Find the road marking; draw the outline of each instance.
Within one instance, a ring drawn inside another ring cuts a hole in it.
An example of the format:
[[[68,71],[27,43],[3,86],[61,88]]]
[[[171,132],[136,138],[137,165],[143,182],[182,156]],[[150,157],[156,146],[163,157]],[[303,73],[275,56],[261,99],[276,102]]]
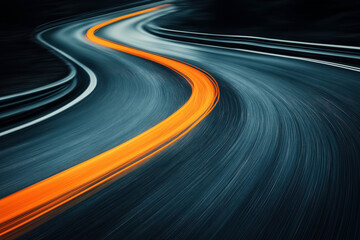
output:
[[[172,115],[155,126],[132,139],[106,152],[22,190],[0,200],[0,236],[13,237],[23,233],[36,225],[69,206],[71,201],[81,196],[88,196],[91,190],[96,190],[116,179],[120,176],[138,166],[150,157],[164,149],[187,133],[209,114],[218,102],[219,96],[219,88],[216,82],[210,75],[195,67],[177,60],[129,47],[99,37],[95,34],[99,29],[115,22],[146,13],[168,6],[165,4],[157,7],[151,8],[106,21],[89,29],[86,35],[89,40],[97,44],[146,59],[160,64],[169,68],[184,77],[192,88],[192,94],[186,103]]]
[[[352,71],[360,72],[360,68],[354,66],[337,63],[326,61],[315,59],[310,58],[293,56],[273,53],[259,51],[255,50],[251,50],[240,48],[226,47],[208,44],[198,43],[193,42],[189,41],[176,39],[175,42],[190,44],[190,45],[203,46],[210,48],[215,48],[228,50],[233,51],[244,52],[258,54],[262,55],[273,56],[283,58],[293,59],[303,61],[320,64],[335,67],[344,69]],[[351,46],[347,46],[349,48],[356,48],[358,47]],[[342,47],[347,47],[341,45],[337,45],[335,46]],[[178,30],[173,30],[174,32]],[[181,32],[185,32],[183,31],[178,31]],[[329,44],[324,44],[327,45],[331,45]]]
[[[203,36],[222,37],[246,39],[263,40],[275,42],[285,43],[302,44],[302,45],[315,46],[326,47],[343,49],[360,50],[360,47],[358,46],[338,45],[334,44],[320,43],[310,42],[296,41],[280,39],[270,38],[260,37],[258,36],[240,35],[218,34],[214,33],[199,32],[195,32],[179,30],[171,29],[160,27],[156,27],[156,29],[164,31],[166,31],[178,33],[182,33]]]
[[[95,89],[97,84],[97,80],[96,76],[93,71],[83,64],[68,54],[46,42],[42,37],[42,34],[54,28],[50,28],[42,32],[37,35],[37,40],[51,49],[73,62],[79,66],[88,74],[89,78],[89,84],[85,90],[77,97],[68,103],[52,112],[49,113],[43,116],[30,121],[12,128],[6,130],[0,133],[0,137],[10,134],[28,127],[32,126],[50,118],[68,109],[81,101],[91,94]],[[75,77],[76,71],[74,67],[70,64],[70,74],[61,81],[61,82],[70,80]],[[39,89],[35,90],[36,91]],[[12,97],[14,96],[9,96]]]

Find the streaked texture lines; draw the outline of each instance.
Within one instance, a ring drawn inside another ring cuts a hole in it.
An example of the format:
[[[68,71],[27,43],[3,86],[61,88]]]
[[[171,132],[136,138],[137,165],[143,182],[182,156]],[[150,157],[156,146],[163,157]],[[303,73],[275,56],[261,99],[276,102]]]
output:
[[[114,22],[134,16],[153,11],[165,6],[152,8],[105,22],[90,29],[87,33],[89,40],[95,43],[159,63],[175,71],[183,76],[192,87],[192,94],[184,106],[162,122],[127,142],[87,161],[0,200],[1,224],[0,235],[5,235],[46,214],[83,194],[112,180],[116,177],[133,168],[156,153],[165,148],[188,132],[210,113],[218,101],[219,90],[215,81],[211,76],[196,68],[185,63],[118,44],[96,36],[95,32],[99,29]]]

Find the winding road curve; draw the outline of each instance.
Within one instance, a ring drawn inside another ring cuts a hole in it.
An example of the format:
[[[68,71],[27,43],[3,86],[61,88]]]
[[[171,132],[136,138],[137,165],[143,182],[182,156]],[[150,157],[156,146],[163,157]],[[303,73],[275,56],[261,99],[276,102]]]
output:
[[[7,142],[0,142],[0,181],[1,192],[0,211],[1,233],[9,237],[22,235],[23,239],[81,239],[86,238],[117,239],[121,238],[142,239],[354,239],[360,238],[359,175],[360,137],[359,73],[355,67],[313,59],[306,61],[298,57],[234,49],[221,46],[221,41],[215,41],[217,46],[158,36],[148,31],[147,25],[157,18],[167,16],[178,9],[173,5],[158,6],[152,4],[116,12],[55,27],[44,35],[46,41],[84,64],[96,74],[97,86],[91,94],[67,110],[38,124],[6,136]],[[78,74],[84,86],[88,86],[88,76],[79,67]],[[194,66],[204,69],[213,77]],[[150,157],[151,161],[142,162]]]
[[[176,72],[185,78],[191,86],[192,93],[189,99],[180,109],[160,123],[141,134],[122,144],[110,150],[87,161],[35,184],[0,200],[1,223],[0,236],[10,234],[25,225],[33,222],[44,215],[99,186],[103,185],[147,159],[177,140],[197,125],[202,119],[208,115],[217,103],[219,94],[218,86],[212,77],[200,70],[187,64],[171,59],[118,44],[96,36],[95,33],[102,28],[115,22],[135,16],[157,10],[168,5],[159,6],[140,11],[107,21],[90,28],[86,35],[90,41],[114,49],[158,63]]]

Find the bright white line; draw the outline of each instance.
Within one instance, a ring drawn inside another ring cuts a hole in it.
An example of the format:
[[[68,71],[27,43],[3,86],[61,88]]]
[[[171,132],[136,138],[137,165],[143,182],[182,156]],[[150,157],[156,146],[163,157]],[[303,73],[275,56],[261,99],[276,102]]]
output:
[[[205,46],[210,47],[225,49],[230,50],[240,51],[258,54],[273,56],[285,58],[300,60],[310,62],[326,65],[335,67],[342,68],[348,70],[357,71],[355,72],[360,72],[360,68],[359,68],[352,66],[341,64],[325,61],[308,58],[298,57],[285,55],[269,53],[251,50],[235,48],[224,47],[211,45],[195,43],[190,43],[192,44]],[[181,41],[179,42],[183,42],[187,43],[186,41]]]
[[[202,44],[198,43],[188,42],[181,40],[172,40],[174,41],[181,42],[194,45],[205,46],[207,47],[223,49],[235,51],[239,51],[252,53],[264,55],[273,56],[292,59],[300,60],[310,62],[326,65],[341,68],[348,70],[359,72],[360,72],[360,68],[352,66],[341,64],[325,61],[315,59],[300,57],[292,56],[277,54],[251,50],[236,48],[225,47],[206,44]],[[360,47],[346,46],[337,45],[323,44],[318,44],[314,43],[314,45],[331,46],[333,46],[354,49],[360,49]],[[191,32],[181,31],[175,30],[171,30],[172,32],[189,33],[193,33]],[[140,25],[143,29],[144,32],[146,30],[142,27],[146,24]],[[310,45],[313,43],[307,43],[306,44]],[[257,38],[261,39],[260,37],[255,37],[253,38]],[[277,40],[280,41],[287,41],[285,40]],[[296,42],[299,43],[303,43],[301,42]],[[232,35],[228,35],[226,36],[230,36]],[[197,33],[200,34],[202,33]]]
[[[161,30],[172,32],[176,32],[189,34],[207,36],[227,37],[238,38],[244,38],[261,40],[265,40],[277,42],[290,43],[300,44],[312,46],[319,46],[336,48],[340,48],[356,50],[360,50],[360,47],[356,46],[337,45],[333,44],[315,43],[311,42],[307,42],[295,41],[278,39],[261,37],[256,36],[238,35],[215,34],[211,33],[194,32],[178,30],[169,29],[156,26],[152,25],[151,27],[155,27],[156,29]]]
[[[27,95],[42,91],[47,89],[52,88],[56,86],[61,85],[69,81],[75,77],[76,73],[76,69],[70,64],[68,64],[70,69],[70,73],[67,76],[60,80],[56,82],[40,87],[22,92],[0,97],[0,101],[8,100],[9,99]]]
[[[85,70],[88,75],[89,75],[90,81],[89,85],[83,93],[73,100],[60,108],[39,118],[35,119],[31,121],[15,127],[4,131],[0,133],[0,137],[4,136],[17,131],[28,127],[36,124],[52,117],[64,111],[78,103],[91,94],[91,93],[95,88],[97,84],[97,79],[95,73],[90,69],[86,66],[77,60],[66,53],[55,47],[46,42],[42,37],[42,34],[52,29],[53,28],[50,28],[42,32],[37,35],[37,39],[42,43],[65,57]],[[66,77],[66,78],[70,76],[71,74],[70,75]]]

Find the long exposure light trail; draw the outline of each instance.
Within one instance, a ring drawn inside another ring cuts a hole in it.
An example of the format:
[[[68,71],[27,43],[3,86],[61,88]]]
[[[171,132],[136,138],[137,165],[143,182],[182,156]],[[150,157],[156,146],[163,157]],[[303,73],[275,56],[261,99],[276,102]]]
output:
[[[0,236],[10,238],[20,234],[46,220],[50,217],[62,211],[82,198],[99,189],[142,163],[177,140],[192,129],[204,118],[208,115],[215,106],[219,98],[219,88],[216,82],[210,75],[195,67],[177,60],[169,58],[123,45],[104,39],[95,34],[98,30],[112,23],[142,14],[157,10],[168,5],[162,5],[157,7],[151,8],[116,18],[97,25],[88,30],[86,36],[91,42],[161,64],[181,75],[190,85],[192,89],[192,94],[186,103],[173,114],[155,126],[130,140],[108,151],[24,189],[8,196],[0,200]]]

